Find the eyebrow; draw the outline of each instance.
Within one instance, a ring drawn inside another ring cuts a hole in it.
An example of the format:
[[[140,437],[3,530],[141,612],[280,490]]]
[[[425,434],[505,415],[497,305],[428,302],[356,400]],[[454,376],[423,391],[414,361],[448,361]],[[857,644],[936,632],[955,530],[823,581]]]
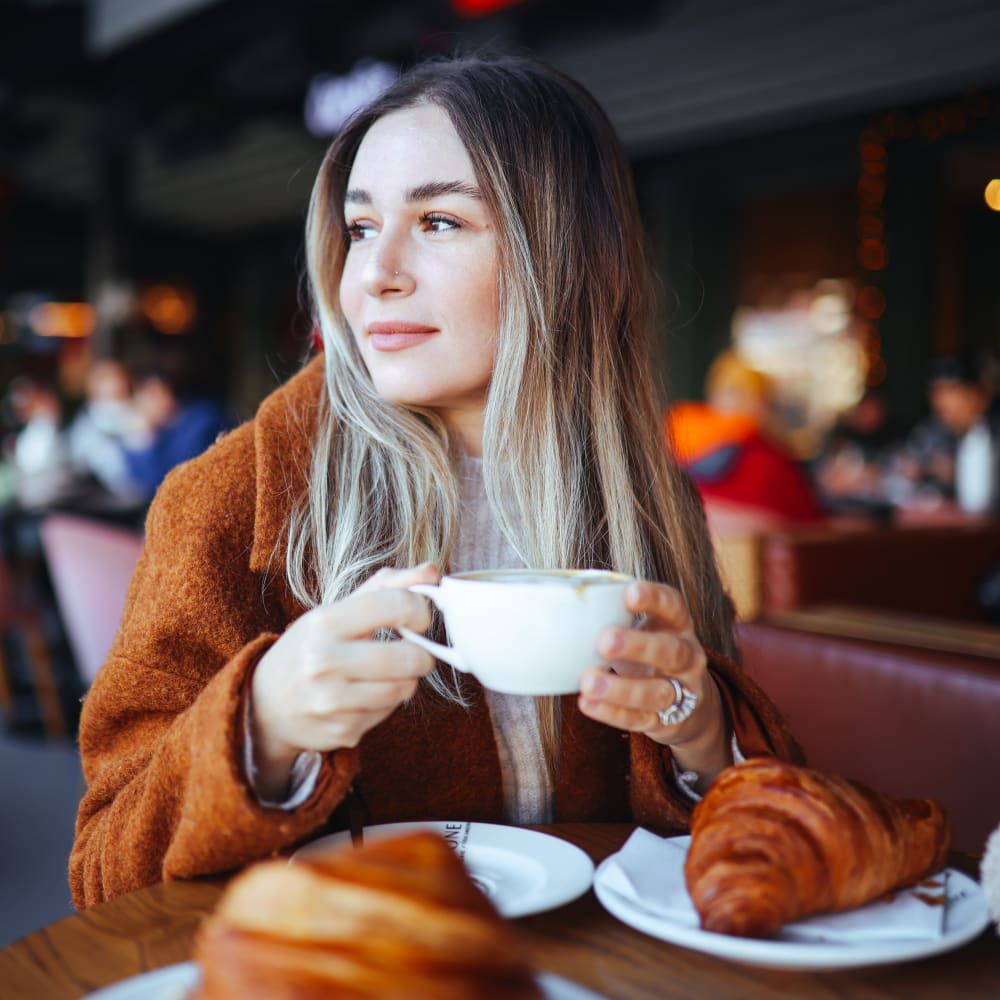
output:
[[[431,181],[407,190],[405,200],[410,203],[423,201],[451,194],[456,194],[478,200],[482,200],[481,192],[476,185],[461,181]],[[373,199],[369,191],[362,189],[349,189],[345,194],[345,204],[371,204]]]

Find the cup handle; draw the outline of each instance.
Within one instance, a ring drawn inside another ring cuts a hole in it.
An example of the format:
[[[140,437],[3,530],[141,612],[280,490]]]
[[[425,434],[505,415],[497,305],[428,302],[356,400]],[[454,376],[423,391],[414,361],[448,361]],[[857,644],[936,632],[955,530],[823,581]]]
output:
[[[405,639],[413,642],[436,657],[463,672],[469,672],[469,667],[464,663],[456,650],[452,647],[436,643],[425,636],[406,627],[399,626],[398,630]],[[407,588],[412,592],[418,593],[430,598],[440,609],[439,586],[426,584],[415,584]]]
[[[444,662],[463,672],[469,672],[469,668],[464,663],[456,650],[452,647],[440,644],[431,640],[423,635],[403,626],[399,626],[397,630],[406,639],[413,642]]]

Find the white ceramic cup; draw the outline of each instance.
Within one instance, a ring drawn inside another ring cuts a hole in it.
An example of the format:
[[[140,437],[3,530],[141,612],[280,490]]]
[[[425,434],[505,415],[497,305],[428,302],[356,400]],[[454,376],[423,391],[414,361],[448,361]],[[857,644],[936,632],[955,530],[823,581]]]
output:
[[[398,629],[403,636],[459,670],[474,674],[485,687],[504,693],[535,695],[555,695],[579,691],[582,672],[607,663],[597,652],[597,637],[608,626],[629,626],[634,619],[624,606],[624,590],[633,578],[617,573],[599,570],[508,570],[471,571],[443,577],[439,585],[413,585],[408,589],[428,597],[441,609],[451,646],[442,645],[408,628]]]

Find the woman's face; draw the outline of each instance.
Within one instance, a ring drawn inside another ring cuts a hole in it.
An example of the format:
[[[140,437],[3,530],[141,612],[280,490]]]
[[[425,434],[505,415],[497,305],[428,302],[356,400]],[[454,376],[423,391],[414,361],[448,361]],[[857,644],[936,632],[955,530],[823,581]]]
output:
[[[345,201],[345,217],[350,243],[340,284],[340,302],[378,392],[389,401],[436,408],[473,448],[481,436],[482,414],[496,351],[499,318],[497,241],[495,229],[479,192],[471,161],[445,111],[428,104],[388,114],[375,122],[361,142],[349,178]]]

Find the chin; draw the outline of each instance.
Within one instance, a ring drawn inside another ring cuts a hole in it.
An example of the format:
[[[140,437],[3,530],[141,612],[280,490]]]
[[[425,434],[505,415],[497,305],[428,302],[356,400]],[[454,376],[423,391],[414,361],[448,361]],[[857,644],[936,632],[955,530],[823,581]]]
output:
[[[376,391],[383,400],[398,405],[429,409],[442,408],[465,407],[472,403],[485,406],[485,393],[477,387],[470,387],[451,383],[431,384],[419,384],[413,379],[376,379],[372,380]]]
[[[401,383],[397,380],[374,379],[373,383],[375,390],[382,399],[390,403],[406,406],[423,407],[433,406],[439,397],[436,393],[420,391],[412,384]]]

